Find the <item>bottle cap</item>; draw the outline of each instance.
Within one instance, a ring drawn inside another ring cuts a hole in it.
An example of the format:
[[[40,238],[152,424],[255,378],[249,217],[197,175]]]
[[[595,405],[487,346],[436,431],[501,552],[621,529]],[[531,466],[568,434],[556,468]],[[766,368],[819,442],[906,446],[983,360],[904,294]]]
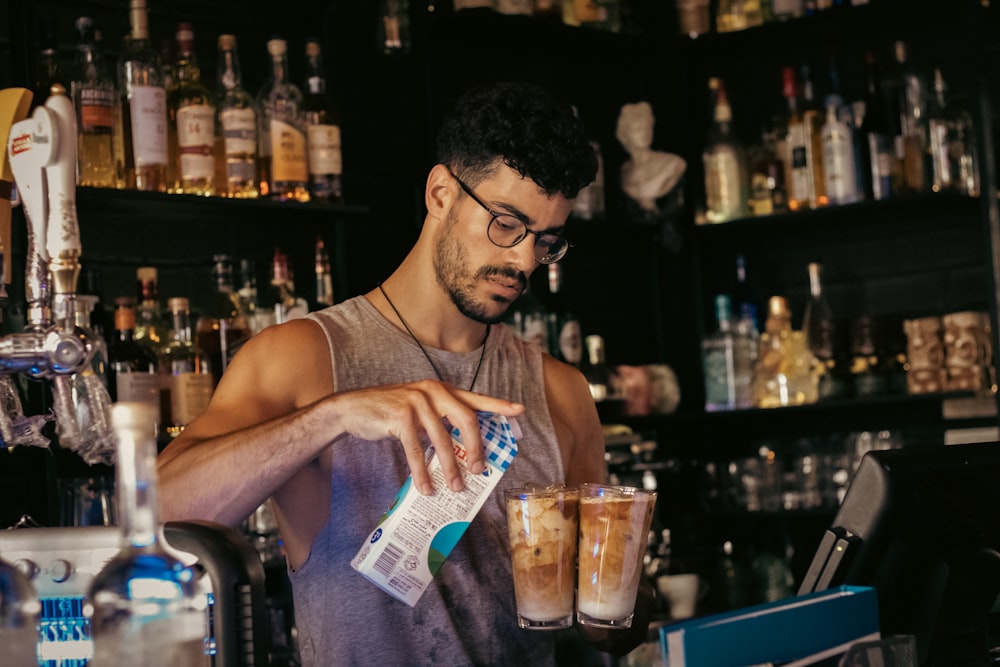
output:
[[[267,41],[267,49],[269,54],[273,56],[285,55],[287,51],[287,43],[285,39],[281,38],[275,38]]]
[[[236,37],[231,34],[221,34],[218,38],[218,50],[232,50],[236,48]]]

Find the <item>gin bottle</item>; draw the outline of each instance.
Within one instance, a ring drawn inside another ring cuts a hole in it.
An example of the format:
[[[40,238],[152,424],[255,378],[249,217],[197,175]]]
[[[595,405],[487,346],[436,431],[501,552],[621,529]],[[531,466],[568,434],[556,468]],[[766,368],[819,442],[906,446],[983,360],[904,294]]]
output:
[[[149,38],[148,17],[146,0],[130,0],[130,37],[118,67],[119,88],[122,95],[122,122],[125,187],[148,191],[166,191],[168,154],[166,92],[163,82],[159,56],[153,48]]]
[[[119,403],[112,406],[111,419],[117,440],[116,491],[124,548],[93,578],[87,597],[94,643],[93,667],[124,666],[163,667],[210,665],[210,657],[205,654],[208,629],[207,595],[199,591],[195,572],[167,552],[160,542],[157,500],[155,413],[147,404]]]
[[[752,374],[753,364],[749,332],[739,330],[733,325],[730,296],[726,294],[720,294],[715,297],[716,330],[702,342],[702,354],[705,388],[705,411],[718,411],[752,407]]]
[[[257,113],[253,99],[242,85],[236,38],[230,34],[222,34],[218,40],[217,95],[219,137],[222,147],[216,151],[217,159],[223,163],[217,173],[224,174],[225,180],[216,183],[217,192],[226,196],[241,198],[255,198],[258,194],[256,175],[257,140]]]
[[[302,111],[303,99],[301,90],[288,79],[287,41],[276,37],[267,42],[267,49],[271,59],[271,76],[260,90],[257,97],[258,111],[258,146],[259,186],[261,194],[283,201],[290,200],[309,201],[306,132]]]

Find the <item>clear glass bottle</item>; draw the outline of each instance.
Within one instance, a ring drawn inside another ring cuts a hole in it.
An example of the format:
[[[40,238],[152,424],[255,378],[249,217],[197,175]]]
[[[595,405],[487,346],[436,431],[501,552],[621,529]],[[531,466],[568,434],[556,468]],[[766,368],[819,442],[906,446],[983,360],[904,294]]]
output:
[[[243,310],[237,293],[233,285],[233,275],[232,260],[229,255],[221,254],[213,256],[211,300],[198,319],[196,325],[196,336],[198,345],[209,357],[215,384],[217,385],[228,365],[242,344],[251,337],[252,332],[247,314]]]
[[[272,300],[275,317],[275,321],[279,324],[307,315],[309,311],[308,303],[296,293],[293,274],[288,262],[288,256],[276,247],[272,260],[271,285]]]
[[[166,91],[163,84],[160,60],[149,39],[148,17],[146,0],[129,0],[131,32],[118,66],[118,85],[122,95],[122,121],[125,186],[131,189],[166,192],[167,188],[167,171],[168,155]]]
[[[136,324],[133,336],[135,340],[148,346],[159,356],[168,341],[170,328],[170,324],[164,316],[159,296],[158,277],[158,271],[156,267],[148,266],[138,267],[136,273],[137,295],[136,318]]]
[[[71,75],[70,88],[77,119],[78,144],[77,153],[78,162],[77,183],[82,186],[113,188],[116,184],[116,169],[113,142],[116,108],[116,90],[113,78],[95,41],[95,24],[92,18],[83,16],[78,18],[75,23],[78,39]]]
[[[235,35],[223,34],[218,37],[218,58],[216,94],[218,113],[218,128],[216,158],[222,163],[217,165],[216,172],[225,178],[216,182],[216,193],[226,196],[241,198],[254,198],[258,196],[256,175],[257,145],[257,113],[254,98],[242,87],[242,76]]]
[[[732,112],[724,85],[720,79],[714,77],[709,80],[709,88],[715,98],[712,126],[703,155],[706,195],[706,220],[711,223],[723,222],[748,215],[748,200],[745,158],[743,151],[732,131]]]
[[[314,256],[315,284],[315,298],[316,308],[319,309],[331,306],[335,303],[329,254],[322,238],[317,237]]]
[[[854,142],[852,128],[841,116],[841,99],[836,96],[828,96],[826,103],[826,119],[822,129],[824,172],[826,193],[831,204],[845,204],[859,201],[860,195],[857,186],[856,161],[854,151]]]
[[[549,327],[548,336],[549,350],[553,357],[579,368],[583,360],[583,337],[580,321],[570,304],[563,288],[563,269],[560,263],[548,264],[549,305],[548,309]]]
[[[136,340],[134,336],[137,321],[135,307],[130,297],[116,299],[116,309],[114,315],[115,336],[111,337],[108,352],[108,389],[113,402],[134,402],[147,404],[155,411],[157,428],[161,424],[160,415],[160,380],[158,370],[158,360],[155,352],[147,343]]]
[[[174,192],[198,195],[213,195],[215,191],[215,127],[216,109],[212,93],[202,81],[194,50],[194,33],[190,23],[179,23],[176,36],[178,54],[173,82],[168,91],[169,140],[176,143],[178,182],[174,188]]]
[[[378,24],[376,39],[376,46],[379,52],[388,56],[407,53],[410,48],[409,0],[380,0],[380,20]]]
[[[0,645],[4,659],[4,664],[13,667],[34,667],[40,663],[37,654],[40,638],[38,629],[41,605],[36,592],[27,576],[12,564],[0,559],[0,637]]]
[[[902,139],[902,183],[907,192],[922,192],[926,186],[925,161],[927,150],[926,104],[928,95],[926,79],[920,71],[909,62],[906,42],[899,40],[894,43],[895,65],[895,75],[898,81],[898,101],[899,123]]]
[[[271,62],[270,76],[257,95],[258,112],[258,185],[261,194],[283,201],[290,200],[309,201],[306,131],[302,110],[303,98],[301,90],[288,79],[287,42],[283,38],[273,38],[266,43]]]
[[[307,39],[306,44],[306,70],[305,89],[302,107],[307,131],[308,174],[310,198],[322,201],[343,202],[341,135],[340,115],[328,92],[320,42],[316,39]]]
[[[171,337],[161,356],[160,367],[167,376],[166,391],[166,401],[161,392],[161,405],[167,408],[162,418],[167,435],[175,436],[208,407],[214,388],[214,383],[209,356],[203,351],[194,338],[191,324],[189,300],[183,297],[175,297],[167,300],[172,319]]]
[[[86,603],[90,612],[94,647],[93,665],[112,667],[139,665],[153,667],[210,665],[210,659],[205,650],[208,628],[207,594],[198,590],[196,572],[167,552],[160,543],[157,497],[155,413],[148,405],[141,403],[118,403],[111,408],[111,419],[117,441],[116,492],[123,543],[122,550],[104,566],[91,582]]]
[[[822,165],[822,147],[820,132],[820,124],[816,110],[810,107],[804,91],[811,90],[811,84],[807,89],[806,80],[800,81],[793,67],[784,67],[783,72],[783,93],[788,103],[787,134],[788,167],[787,171],[788,187],[788,207],[793,211],[816,207],[825,204],[825,184],[820,180],[823,176]]]
[[[748,408],[752,406],[753,364],[751,346],[752,342],[748,332],[738,331],[733,322],[730,296],[726,294],[717,294],[714,301],[716,324],[716,330],[702,341],[702,359],[705,388],[705,411],[718,411]]]

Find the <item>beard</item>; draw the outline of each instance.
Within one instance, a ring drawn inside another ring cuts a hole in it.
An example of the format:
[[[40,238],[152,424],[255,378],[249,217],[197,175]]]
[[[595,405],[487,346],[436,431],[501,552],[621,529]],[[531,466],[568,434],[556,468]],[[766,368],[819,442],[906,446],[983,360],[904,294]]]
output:
[[[442,234],[436,243],[434,257],[434,267],[437,284],[446,292],[453,303],[463,315],[475,321],[485,324],[497,324],[503,320],[512,302],[498,298],[492,299],[484,303],[477,300],[474,294],[478,281],[494,277],[501,277],[518,282],[522,293],[527,285],[527,276],[522,272],[507,266],[486,265],[472,271],[465,259],[467,252],[453,232],[458,220],[452,211],[448,217]]]

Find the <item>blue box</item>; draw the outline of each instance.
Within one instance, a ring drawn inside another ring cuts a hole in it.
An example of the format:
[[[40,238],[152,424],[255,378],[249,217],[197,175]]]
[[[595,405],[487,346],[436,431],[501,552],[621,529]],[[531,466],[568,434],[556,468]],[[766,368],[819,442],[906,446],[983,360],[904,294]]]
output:
[[[772,662],[792,661],[815,655],[865,639],[880,639],[880,631],[876,590],[871,587],[844,586],[821,592],[812,593],[665,626],[660,629],[660,643],[665,663],[673,667],[742,667]]]

